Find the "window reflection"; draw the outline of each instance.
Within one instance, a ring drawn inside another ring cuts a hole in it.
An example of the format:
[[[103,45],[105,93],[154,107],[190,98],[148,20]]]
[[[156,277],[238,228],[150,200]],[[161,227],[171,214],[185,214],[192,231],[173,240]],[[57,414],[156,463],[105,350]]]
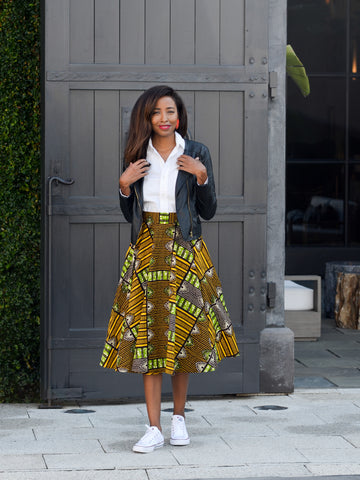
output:
[[[346,82],[345,78],[322,78],[310,78],[311,88],[311,95],[307,98],[302,97],[293,82],[288,82],[287,113],[287,160],[298,159],[326,159],[343,161],[345,156]]]
[[[360,246],[360,118],[358,106],[360,102],[360,0],[288,0],[288,40],[304,64],[310,79],[311,95],[305,100],[299,93],[292,81],[287,83],[287,245],[315,245]]]
[[[360,83],[360,78],[350,80],[349,91],[349,100],[350,98],[349,107],[349,156],[350,160],[360,160],[360,117],[359,113]]]
[[[349,204],[348,202],[349,216],[348,228],[349,234],[349,242],[354,245],[355,244],[360,245],[360,164],[356,164],[354,165],[350,165],[349,172]]]
[[[311,244],[342,245],[344,240],[344,167],[336,164],[301,164],[287,164],[287,213],[286,220],[288,245]]]
[[[350,3],[350,57],[351,73],[356,74],[360,73],[359,70],[359,59],[360,50],[359,52],[360,30],[359,26],[360,22],[360,4],[359,0],[351,0]]]
[[[346,24],[347,4],[347,0],[288,0],[288,33],[289,41],[300,58],[304,63],[308,72],[313,73],[332,72],[346,72]],[[355,0],[353,3],[359,2]]]

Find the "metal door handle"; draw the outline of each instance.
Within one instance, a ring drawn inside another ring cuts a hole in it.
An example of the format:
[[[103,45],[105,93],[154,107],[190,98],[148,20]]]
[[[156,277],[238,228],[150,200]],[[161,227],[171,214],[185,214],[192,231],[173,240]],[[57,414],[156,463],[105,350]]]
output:
[[[75,181],[74,179],[69,179],[65,180],[60,177],[56,176],[51,176],[53,177],[48,177],[48,216],[52,216],[52,186],[53,182],[56,182],[56,184],[72,185]]]
[[[51,286],[52,272],[52,186],[54,182],[66,185],[70,185],[74,183],[73,179],[65,180],[57,176],[48,177],[48,216],[49,216],[47,228],[47,243],[48,241],[47,250],[47,295],[48,299],[47,310],[47,363],[48,361],[47,370],[47,395],[48,407],[50,408],[52,404],[52,388],[51,384],[52,362],[52,353],[51,349],[52,333],[52,296],[51,294],[52,290]]]

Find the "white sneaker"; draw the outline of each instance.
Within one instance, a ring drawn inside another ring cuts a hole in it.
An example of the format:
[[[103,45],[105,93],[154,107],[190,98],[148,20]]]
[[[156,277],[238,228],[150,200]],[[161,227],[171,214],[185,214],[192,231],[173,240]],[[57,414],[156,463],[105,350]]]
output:
[[[146,425],[147,432],[141,438],[133,447],[134,452],[144,453],[148,453],[153,451],[158,448],[161,448],[164,444],[164,438],[162,434],[159,429],[155,426],[150,427]]]
[[[171,433],[170,444],[180,446],[187,445],[191,442],[186,428],[185,421],[184,417],[179,415],[173,415],[171,425]]]

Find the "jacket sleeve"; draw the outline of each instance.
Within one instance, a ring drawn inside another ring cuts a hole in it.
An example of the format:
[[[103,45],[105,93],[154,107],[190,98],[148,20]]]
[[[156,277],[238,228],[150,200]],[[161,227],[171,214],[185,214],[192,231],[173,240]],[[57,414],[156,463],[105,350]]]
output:
[[[131,187],[131,192],[129,196],[128,197],[121,195],[121,194],[119,189],[120,206],[123,214],[128,223],[132,223],[133,215],[134,190],[132,186]]]
[[[199,214],[202,218],[206,220],[210,220],[215,214],[217,206],[217,201],[216,196],[214,178],[211,157],[208,148],[203,144],[201,151],[201,157],[200,159],[205,166],[207,170],[208,179],[208,183],[204,185],[198,185],[196,182],[196,207]]]

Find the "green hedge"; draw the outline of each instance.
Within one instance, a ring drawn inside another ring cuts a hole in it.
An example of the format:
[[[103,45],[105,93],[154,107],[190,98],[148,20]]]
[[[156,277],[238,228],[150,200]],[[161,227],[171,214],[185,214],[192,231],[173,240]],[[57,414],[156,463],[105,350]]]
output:
[[[0,0],[0,7],[0,402],[37,400],[39,396],[40,278],[40,15],[40,0],[27,1],[23,0]]]

